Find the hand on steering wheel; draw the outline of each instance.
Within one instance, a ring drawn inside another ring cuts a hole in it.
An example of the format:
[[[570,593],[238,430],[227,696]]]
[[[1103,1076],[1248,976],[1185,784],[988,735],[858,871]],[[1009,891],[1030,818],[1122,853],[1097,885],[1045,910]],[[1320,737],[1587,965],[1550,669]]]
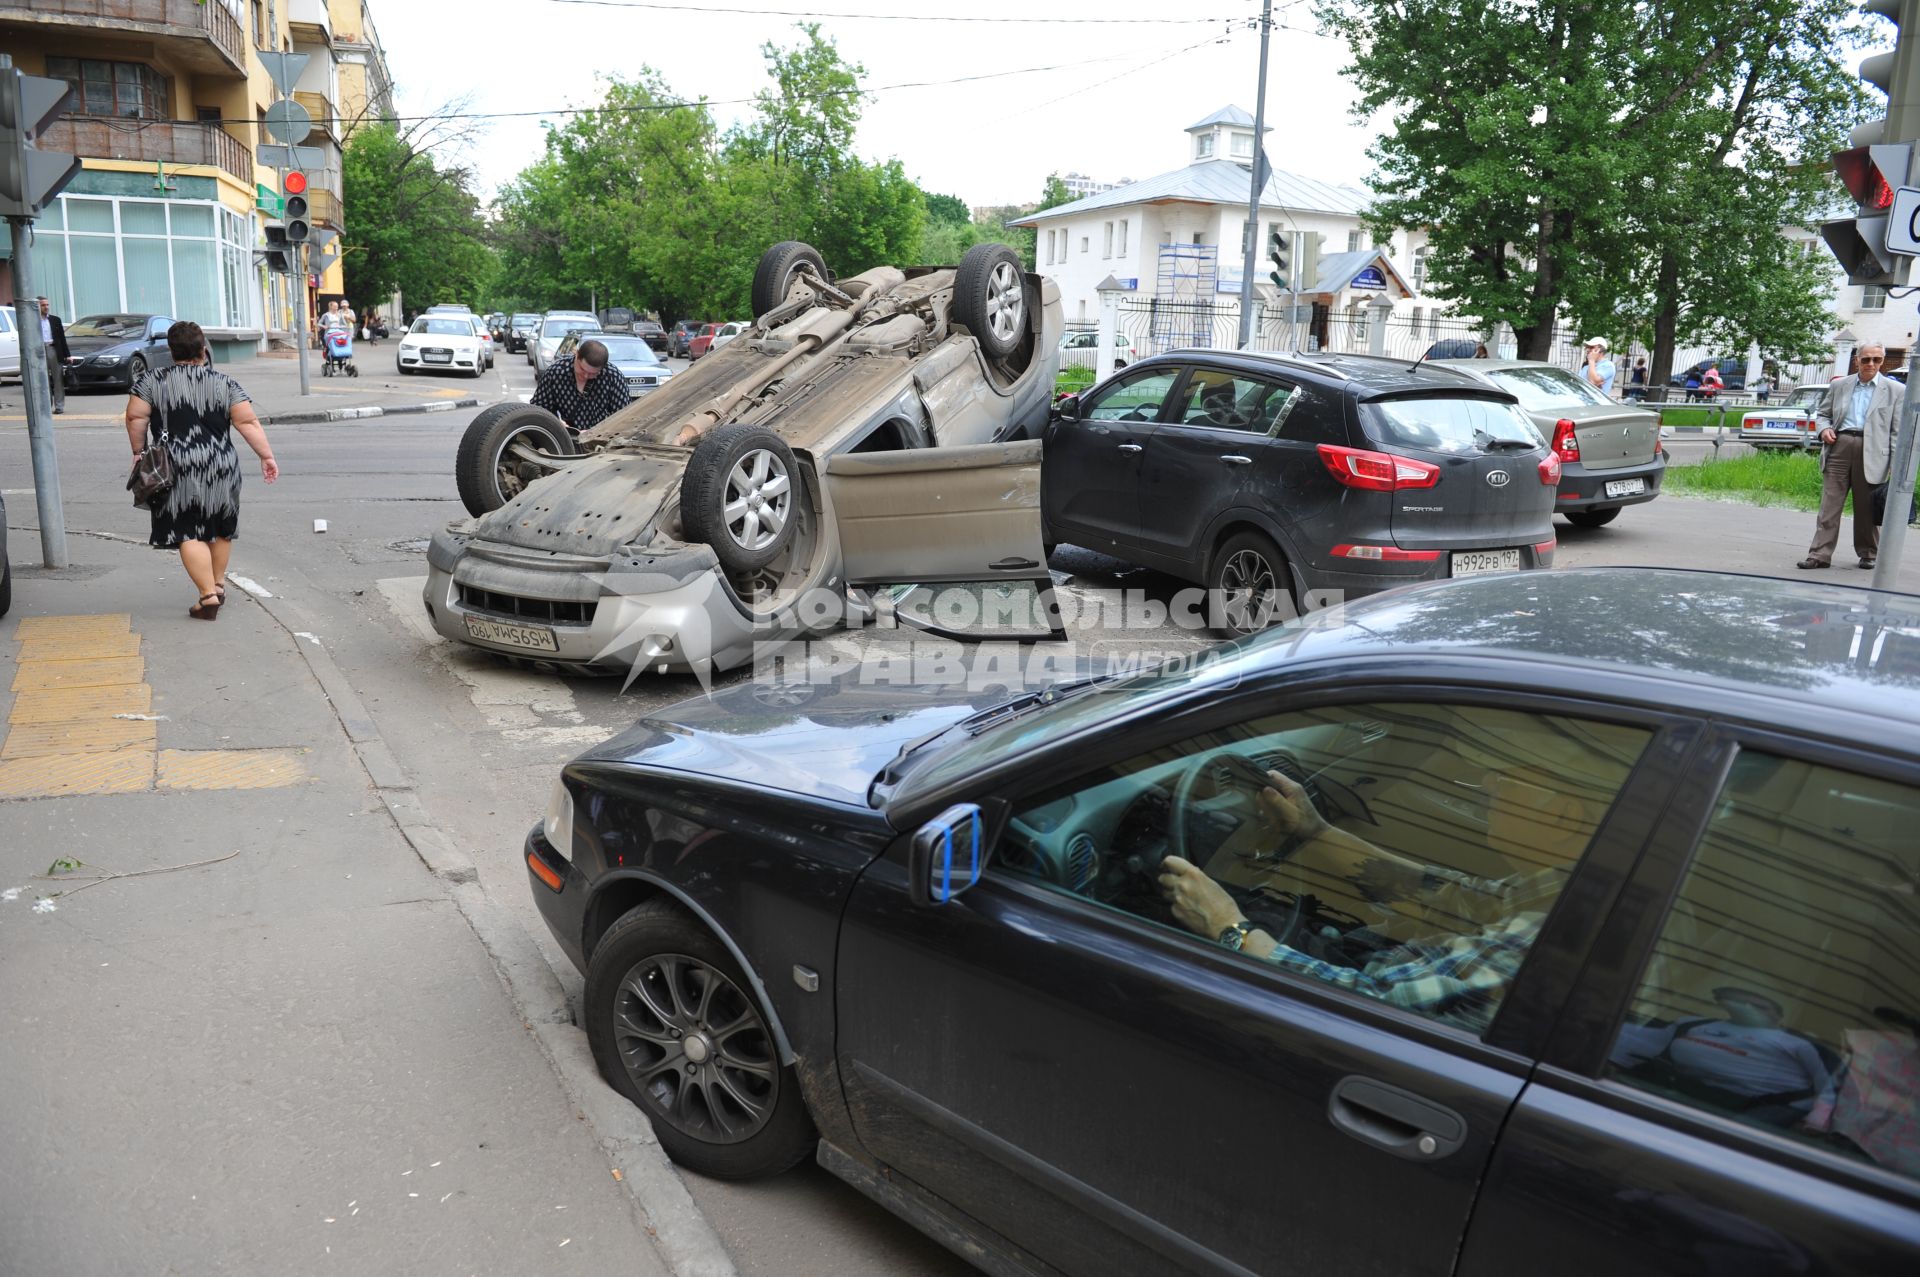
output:
[[[1303,786],[1278,770],[1267,771],[1267,786],[1258,791],[1257,800],[1263,813],[1280,834],[1283,842],[1299,843],[1310,840],[1326,832],[1330,826],[1314,805]]]

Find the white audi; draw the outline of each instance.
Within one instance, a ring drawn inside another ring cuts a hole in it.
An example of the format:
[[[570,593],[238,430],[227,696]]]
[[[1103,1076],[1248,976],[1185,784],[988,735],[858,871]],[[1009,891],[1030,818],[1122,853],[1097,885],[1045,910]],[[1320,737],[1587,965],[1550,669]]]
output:
[[[422,371],[459,370],[473,377],[481,376],[487,362],[487,352],[476,320],[468,314],[429,313],[418,316],[402,338],[396,353],[397,370],[403,375]]]

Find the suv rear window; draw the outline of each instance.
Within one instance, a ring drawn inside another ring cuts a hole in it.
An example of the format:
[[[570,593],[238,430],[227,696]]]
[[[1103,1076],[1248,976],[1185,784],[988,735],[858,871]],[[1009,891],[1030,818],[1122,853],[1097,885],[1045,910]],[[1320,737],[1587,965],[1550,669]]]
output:
[[[1482,374],[1500,388],[1514,395],[1524,409],[1531,412],[1551,411],[1595,405],[1611,406],[1613,402],[1598,390],[1565,370],[1549,367],[1522,367],[1488,370]]]
[[[1456,395],[1394,398],[1366,401],[1359,405],[1361,422],[1367,436],[1375,442],[1437,452],[1474,452],[1496,444],[1522,444],[1533,447],[1546,446],[1529,417],[1518,406],[1497,399]]]

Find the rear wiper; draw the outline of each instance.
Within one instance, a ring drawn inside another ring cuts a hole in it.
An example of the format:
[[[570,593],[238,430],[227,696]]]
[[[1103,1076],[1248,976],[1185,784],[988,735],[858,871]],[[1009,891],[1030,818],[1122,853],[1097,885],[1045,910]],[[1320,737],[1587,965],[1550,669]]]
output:
[[[1530,449],[1541,446],[1537,441],[1527,438],[1497,437],[1480,427],[1475,427],[1474,443],[1484,450],[1509,447],[1524,449]]]

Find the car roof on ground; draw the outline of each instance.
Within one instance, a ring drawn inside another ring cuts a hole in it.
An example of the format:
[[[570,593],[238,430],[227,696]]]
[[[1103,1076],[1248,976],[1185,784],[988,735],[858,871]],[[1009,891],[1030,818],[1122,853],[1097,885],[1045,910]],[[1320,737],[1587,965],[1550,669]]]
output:
[[[1254,656],[1291,639],[1284,660],[1377,656],[1442,660],[1451,655],[1514,656],[1531,664],[1582,667],[1646,680],[1648,699],[1681,706],[1697,691],[1710,707],[1714,693],[1741,693],[1771,707],[1769,722],[1848,711],[1885,721],[1880,740],[1920,753],[1920,597],[1858,587],[1728,573],[1635,567],[1593,567],[1492,575],[1407,587],[1318,614],[1251,645],[1247,657],[1264,666],[1273,659]],[[1577,691],[1578,682],[1560,673],[1540,673],[1542,687]]]

